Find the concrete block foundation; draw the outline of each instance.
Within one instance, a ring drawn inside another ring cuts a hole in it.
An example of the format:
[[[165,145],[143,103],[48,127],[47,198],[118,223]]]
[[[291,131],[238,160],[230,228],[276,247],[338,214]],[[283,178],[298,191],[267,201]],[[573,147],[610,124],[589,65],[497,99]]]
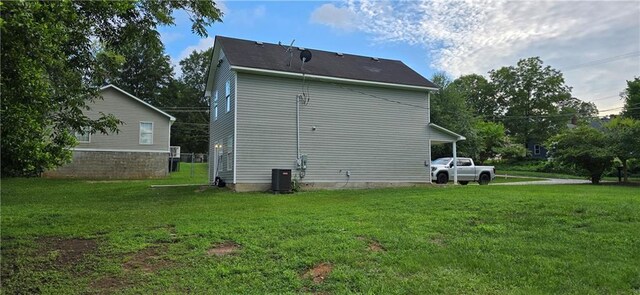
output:
[[[167,177],[169,173],[168,168],[168,153],[150,152],[126,152],[104,151],[74,151],[72,162],[62,166],[54,170],[47,171],[42,175],[47,178],[68,178],[91,179],[139,179],[160,178]]]

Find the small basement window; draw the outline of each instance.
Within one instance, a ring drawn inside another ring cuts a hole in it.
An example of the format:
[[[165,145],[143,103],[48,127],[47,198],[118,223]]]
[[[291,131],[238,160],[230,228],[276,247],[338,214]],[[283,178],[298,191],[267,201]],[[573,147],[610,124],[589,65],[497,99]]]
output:
[[[82,131],[75,131],[75,137],[78,141],[80,143],[90,143],[91,137],[90,131],[90,127],[84,127],[83,126]]]
[[[153,122],[140,122],[140,123],[139,144],[150,145],[154,144],[153,143]]]

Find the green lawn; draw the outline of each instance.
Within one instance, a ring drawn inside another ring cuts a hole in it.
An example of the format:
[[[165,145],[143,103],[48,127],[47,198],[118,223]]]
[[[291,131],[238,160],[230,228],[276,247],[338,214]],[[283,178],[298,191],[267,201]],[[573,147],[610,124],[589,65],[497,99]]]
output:
[[[120,182],[106,182],[35,179],[2,179],[2,292],[7,293],[216,293],[374,293],[378,294],[479,293],[484,294],[511,293],[638,294],[640,290],[640,191],[637,187],[576,185],[552,186],[460,186],[367,190],[320,191],[281,195],[261,193],[236,193],[215,189],[203,190],[197,186],[151,189],[148,184],[192,182],[185,168],[168,180]]]

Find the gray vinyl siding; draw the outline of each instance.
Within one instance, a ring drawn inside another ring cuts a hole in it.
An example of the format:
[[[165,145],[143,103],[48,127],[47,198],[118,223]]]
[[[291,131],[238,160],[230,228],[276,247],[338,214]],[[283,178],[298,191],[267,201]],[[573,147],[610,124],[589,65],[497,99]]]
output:
[[[429,142],[427,136],[427,96],[425,92],[333,83],[307,80],[310,97],[309,104],[300,107],[300,139],[301,153],[308,155],[308,163],[304,182],[347,182],[346,171],[351,171],[350,182],[428,182],[428,171],[423,162],[429,159]],[[238,73],[237,164],[237,183],[270,183],[271,168],[295,169],[296,149],[296,120],[295,107],[296,95],[301,93],[302,81],[295,79]]]
[[[79,143],[75,148],[86,149],[116,150],[153,151],[164,151],[169,152],[170,122],[169,117],[162,114],[112,88],[107,88],[101,91],[102,100],[98,99],[88,105],[92,109],[84,112],[88,117],[95,119],[100,118],[100,112],[107,114],[111,113],[125,124],[119,126],[119,132],[106,135],[99,133],[92,134],[89,143]],[[140,121],[149,122],[153,122],[153,144],[139,144]]]
[[[233,166],[229,167],[227,161],[227,153],[231,151],[231,157],[233,157],[233,148],[227,145],[229,136],[233,137],[234,131],[235,73],[230,68],[229,64],[223,53],[219,56],[223,61],[219,68],[211,67],[216,70],[211,97],[210,106],[210,120],[211,124],[210,133],[210,154],[212,158],[214,154],[213,145],[220,140],[223,146],[222,151],[223,153],[218,175],[227,183],[233,183]],[[230,112],[226,111],[225,83],[230,80]],[[218,116],[216,120],[214,117],[214,94],[217,89],[218,93]],[[214,161],[211,157],[209,167],[210,171],[210,175],[214,175]]]

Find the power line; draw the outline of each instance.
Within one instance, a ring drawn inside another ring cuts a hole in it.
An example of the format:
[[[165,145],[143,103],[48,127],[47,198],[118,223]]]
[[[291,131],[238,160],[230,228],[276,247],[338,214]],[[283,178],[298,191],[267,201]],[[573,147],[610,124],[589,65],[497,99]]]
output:
[[[602,97],[587,101],[588,102],[592,102],[600,100],[612,98],[616,97],[620,97],[619,96],[618,94],[613,94],[615,95],[611,95],[603,97]]]
[[[567,67],[564,67],[563,72],[569,71],[580,68],[584,67],[588,67],[596,65],[603,64],[611,62],[622,59],[624,59],[640,55],[640,51],[634,51],[632,52],[631,52],[619,55],[601,59],[597,60],[594,60],[587,62],[579,64],[572,65]]]
[[[372,97],[378,99],[383,100],[387,102],[394,103],[411,107],[423,109],[428,109],[428,108],[416,105],[406,103],[378,96],[371,94],[358,90],[350,88],[340,84],[334,83],[330,83],[332,84],[347,90]]]

